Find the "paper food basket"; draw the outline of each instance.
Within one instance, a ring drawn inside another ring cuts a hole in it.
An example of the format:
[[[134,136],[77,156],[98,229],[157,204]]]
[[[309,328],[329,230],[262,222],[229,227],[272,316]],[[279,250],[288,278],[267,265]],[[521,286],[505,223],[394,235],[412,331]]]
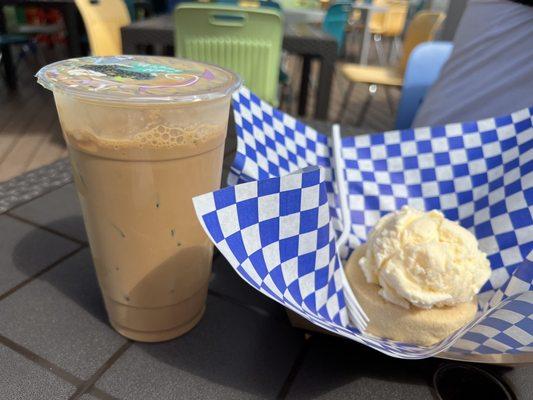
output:
[[[518,111],[510,115],[477,121],[343,138],[338,145],[342,162],[335,163],[333,139],[274,108],[243,87],[234,95],[233,104],[238,139],[237,152],[226,188],[194,198],[197,215],[209,237],[239,275],[250,285],[316,327],[358,342],[394,357],[409,359],[417,359],[435,356],[481,362],[514,364],[533,361],[533,108]],[[367,234],[380,217],[403,206],[409,205],[422,210],[439,209],[449,219],[456,221],[475,235],[481,249],[488,254],[493,274],[478,295],[478,314],[472,322],[434,346],[426,347],[384,339],[360,332],[351,321],[347,298],[354,295],[344,282],[342,264],[356,247],[366,241]],[[344,225],[339,198],[339,177],[346,182],[346,203],[349,207],[349,225]],[[336,249],[336,243],[345,226],[349,233],[346,243]]]

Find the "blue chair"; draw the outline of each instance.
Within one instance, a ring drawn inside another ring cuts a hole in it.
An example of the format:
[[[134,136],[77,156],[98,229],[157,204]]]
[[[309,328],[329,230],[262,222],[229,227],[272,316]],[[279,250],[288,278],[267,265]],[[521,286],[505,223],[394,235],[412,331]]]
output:
[[[345,30],[350,14],[352,11],[352,2],[341,1],[334,4],[329,7],[323,21],[322,29],[336,39],[338,46],[338,52],[341,53],[344,48],[345,36]]]
[[[419,107],[422,102],[427,91],[437,79],[441,69],[451,54],[453,47],[451,42],[433,41],[435,42],[426,42],[419,45],[411,52],[407,64],[406,71],[404,76],[403,87],[397,113],[396,122],[396,129],[405,129],[410,128]]]

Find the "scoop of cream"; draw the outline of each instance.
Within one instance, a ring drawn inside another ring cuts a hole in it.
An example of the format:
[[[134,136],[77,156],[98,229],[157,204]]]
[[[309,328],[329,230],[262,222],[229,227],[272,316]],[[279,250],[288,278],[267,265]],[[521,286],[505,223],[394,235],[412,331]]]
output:
[[[490,276],[491,270],[486,254],[479,250],[476,238],[468,231],[456,223],[448,220],[439,211],[422,212],[404,205],[401,210],[388,214],[380,219],[369,236],[365,253],[359,263],[367,281],[381,286],[380,295],[387,300],[408,309],[410,304],[422,308],[448,306],[471,301]]]

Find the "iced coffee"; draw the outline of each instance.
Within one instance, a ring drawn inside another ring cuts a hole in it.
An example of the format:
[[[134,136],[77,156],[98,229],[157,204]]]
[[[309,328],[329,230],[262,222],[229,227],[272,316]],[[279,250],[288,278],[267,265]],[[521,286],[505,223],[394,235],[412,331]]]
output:
[[[39,82],[53,90],[63,132],[68,146],[73,172],[99,282],[111,324],[123,336],[142,341],[161,341],[176,337],[193,328],[203,314],[211,266],[212,246],[196,218],[191,198],[219,187],[231,94],[241,82],[233,73],[214,66],[179,59],[159,57],[117,57],[73,59],[50,65],[39,72]]]

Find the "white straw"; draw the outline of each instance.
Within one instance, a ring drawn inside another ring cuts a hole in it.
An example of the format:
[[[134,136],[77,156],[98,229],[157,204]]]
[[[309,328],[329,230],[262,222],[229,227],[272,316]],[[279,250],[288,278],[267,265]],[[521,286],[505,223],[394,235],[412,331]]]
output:
[[[348,199],[345,179],[344,174],[344,165],[341,154],[341,136],[339,124],[334,124],[332,133],[333,137],[333,145],[335,164],[335,168],[337,184],[343,224],[343,230],[341,235],[337,241],[337,252],[339,252],[341,247],[346,243],[349,237],[351,222],[351,216],[347,199]]]
[[[337,254],[340,254],[340,249],[348,241],[351,225],[351,214],[349,208],[348,201],[347,186],[344,171],[345,166],[341,154],[341,138],[340,127],[338,124],[334,124],[332,129],[333,147],[336,177],[338,192],[343,224],[343,229],[341,234],[336,243]],[[360,331],[364,331],[369,321],[368,317],[362,308],[351,290],[344,290],[345,298],[352,321]],[[343,287],[346,288],[350,287],[343,269],[342,273],[343,281]]]

